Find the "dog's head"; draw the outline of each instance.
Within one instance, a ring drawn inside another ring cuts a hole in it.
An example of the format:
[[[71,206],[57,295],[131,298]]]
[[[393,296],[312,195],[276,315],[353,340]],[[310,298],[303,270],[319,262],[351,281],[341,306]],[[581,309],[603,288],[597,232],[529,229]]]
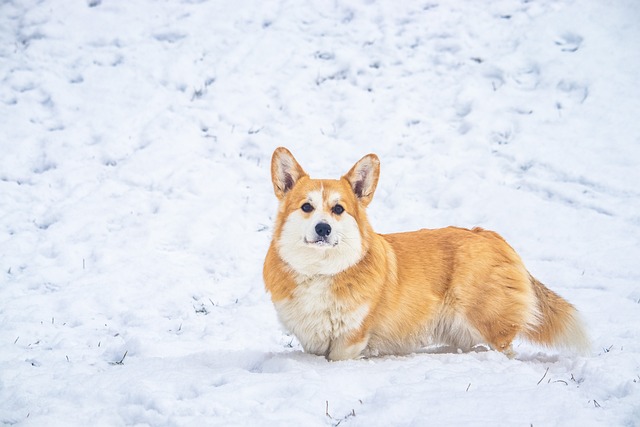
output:
[[[303,275],[315,275],[319,274],[334,275],[357,263],[366,251],[366,240],[371,232],[364,209],[371,201],[378,181],[380,165],[377,155],[370,154],[362,158],[339,180],[311,179],[286,148],[280,147],[273,154],[271,166],[272,179],[275,193],[280,203],[274,236],[274,240],[280,257],[297,273]]]

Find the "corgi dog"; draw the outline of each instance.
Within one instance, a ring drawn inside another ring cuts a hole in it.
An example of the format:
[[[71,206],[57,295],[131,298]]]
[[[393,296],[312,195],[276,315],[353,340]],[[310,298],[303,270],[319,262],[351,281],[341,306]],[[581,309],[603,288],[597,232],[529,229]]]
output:
[[[336,360],[375,356],[408,354],[430,345],[443,344],[467,351],[481,343],[513,357],[512,341],[518,336],[543,345],[587,351],[589,342],[576,310],[571,304],[543,285],[529,273],[512,247],[497,233],[480,228],[468,229],[452,227],[382,235],[375,233],[368,220],[365,210],[372,200],[379,176],[380,162],[375,153],[364,156],[341,179],[311,179],[287,149],[280,146],[273,154],[271,165],[273,188],[279,204],[272,240],[264,263],[263,278],[281,323],[296,336],[306,352]]]

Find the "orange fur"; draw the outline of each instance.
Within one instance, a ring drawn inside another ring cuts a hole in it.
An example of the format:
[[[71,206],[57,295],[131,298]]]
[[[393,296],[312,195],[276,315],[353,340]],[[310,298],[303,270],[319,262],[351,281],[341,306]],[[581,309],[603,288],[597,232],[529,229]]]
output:
[[[264,263],[264,280],[281,320],[299,339],[305,350],[334,360],[373,355],[410,353],[430,344],[445,344],[464,349],[483,343],[508,355],[512,355],[511,344],[517,335],[543,345],[588,349],[588,341],[574,307],[531,276],[514,250],[496,233],[477,228],[471,230],[452,227],[384,235],[374,233],[368,221],[365,209],[372,199],[379,176],[379,161],[375,155],[365,156],[340,180],[319,180],[309,178],[287,149],[277,148],[272,158],[272,175],[274,190],[280,202],[273,238]],[[337,235],[336,240],[315,241],[313,226],[319,222],[329,224]],[[313,204],[311,213],[300,211],[304,203]],[[333,212],[336,203],[344,207],[344,213]]]

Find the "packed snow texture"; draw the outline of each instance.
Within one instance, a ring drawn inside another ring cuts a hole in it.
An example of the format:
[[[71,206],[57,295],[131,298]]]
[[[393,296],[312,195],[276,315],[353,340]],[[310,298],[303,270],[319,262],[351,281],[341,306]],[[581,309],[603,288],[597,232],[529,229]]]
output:
[[[345,0],[305,2],[241,0],[123,1],[8,0],[0,5],[0,425],[115,425],[460,426],[640,426],[640,52],[640,6],[636,1],[560,0],[441,1]],[[289,148],[313,177],[338,177],[369,151],[380,156],[383,170],[368,216],[379,233],[454,225],[483,227],[499,231],[521,255],[532,273],[579,308],[594,345],[589,355],[581,356],[516,341],[514,360],[496,352],[430,348],[413,355],[332,362],[303,352],[297,340],[281,328],[262,282],[262,264],[271,235],[277,205],[270,179],[270,155],[280,144]]]

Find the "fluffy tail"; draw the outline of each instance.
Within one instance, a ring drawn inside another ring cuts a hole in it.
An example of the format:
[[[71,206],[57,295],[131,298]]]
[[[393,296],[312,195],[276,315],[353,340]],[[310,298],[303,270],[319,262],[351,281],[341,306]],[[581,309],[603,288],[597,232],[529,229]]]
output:
[[[539,323],[525,332],[525,336],[532,341],[546,346],[570,349],[582,354],[587,354],[591,345],[579,315],[575,307],[531,276],[531,283],[537,300],[539,312]]]

